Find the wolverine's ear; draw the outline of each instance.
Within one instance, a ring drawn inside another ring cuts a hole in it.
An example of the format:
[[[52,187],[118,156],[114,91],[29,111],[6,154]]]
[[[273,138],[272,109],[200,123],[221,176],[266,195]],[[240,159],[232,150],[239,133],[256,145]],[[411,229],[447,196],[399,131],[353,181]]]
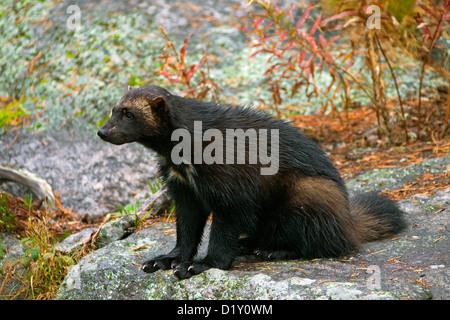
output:
[[[158,96],[158,97],[151,99],[153,98],[147,98],[153,114],[155,117],[159,117],[161,119],[165,119],[168,117],[169,113],[169,109],[166,101],[162,96]]]
[[[125,93],[125,94],[129,91],[131,90],[131,86],[128,85],[126,90]]]

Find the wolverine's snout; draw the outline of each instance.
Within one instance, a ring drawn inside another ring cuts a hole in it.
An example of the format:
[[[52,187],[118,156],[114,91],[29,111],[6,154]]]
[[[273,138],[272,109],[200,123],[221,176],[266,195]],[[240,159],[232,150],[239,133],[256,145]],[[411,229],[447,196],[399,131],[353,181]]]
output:
[[[98,130],[97,135],[103,140],[110,143],[117,145],[122,145],[122,144],[131,142],[135,141],[134,136],[133,134],[129,133],[129,131],[125,131],[125,134],[123,128],[119,128],[116,126],[111,127],[108,122],[107,124],[106,124]]]
[[[100,138],[104,140],[105,140],[108,134],[108,130],[107,130],[103,128],[101,128],[97,133]]]

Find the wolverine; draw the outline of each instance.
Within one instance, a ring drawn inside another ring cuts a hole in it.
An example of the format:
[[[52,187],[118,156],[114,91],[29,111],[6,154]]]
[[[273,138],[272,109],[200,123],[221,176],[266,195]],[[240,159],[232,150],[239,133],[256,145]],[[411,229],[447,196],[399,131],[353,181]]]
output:
[[[180,279],[186,279],[211,268],[230,269],[236,256],[249,253],[256,253],[265,260],[284,259],[341,257],[356,252],[366,242],[384,239],[400,233],[406,226],[403,214],[395,202],[375,192],[363,193],[350,197],[343,180],[322,149],[289,123],[252,108],[200,101],[175,95],[160,87],[149,85],[142,87],[128,89],[112,110],[111,117],[98,133],[101,139],[115,145],[136,142],[157,152],[159,173],[176,208],[176,245],[169,253],[151,258],[143,264],[143,271],[150,273],[160,270],[174,269],[174,274]],[[207,219],[211,214],[212,218],[207,254],[203,259],[195,259]],[[266,140],[258,145],[268,157],[254,157],[256,151],[250,131],[266,133]],[[262,174],[261,169],[270,166],[266,158],[276,161],[276,169],[270,174]],[[190,135],[191,146],[187,147],[181,138]],[[234,142],[225,137],[234,129]],[[225,155],[222,162],[217,155]],[[174,134],[182,129],[182,134]]]

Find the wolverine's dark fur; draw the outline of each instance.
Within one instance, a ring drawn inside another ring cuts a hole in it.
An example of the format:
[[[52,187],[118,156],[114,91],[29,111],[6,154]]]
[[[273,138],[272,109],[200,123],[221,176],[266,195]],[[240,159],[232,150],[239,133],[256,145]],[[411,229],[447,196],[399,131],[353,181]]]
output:
[[[160,173],[176,205],[177,244],[169,254],[156,257],[144,263],[144,271],[153,272],[159,269],[174,268],[178,278],[186,278],[213,267],[224,269],[230,268],[235,257],[242,252],[242,245],[248,251],[255,251],[267,259],[338,257],[355,251],[365,242],[389,237],[403,230],[405,225],[401,212],[393,201],[374,193],[359,195],[349,200],[345,185],[335,168],[321,149],[302,134],[295,127],[250,108],[234,107],[202,102],[173,95],[164,89],[154,86],[147,86],[136,89],[129,89],[114,108],[110,120],[100,129],[99,134],[106,141],[117,144],[135,141],[156,151],[160,158],[159,165]],[[171,141],[171,134],[175,129],[184,128],[193,134],[193,121],[202,121],[203,132],[213,127],[223,132],[227,129],[279,129],[279,169],[275,175],[261,175],[259,170],[263,164],[187,164],[175,165],[171,159],[171,150],[179,141]],[[207,255],[202,261],[193,261],[208,217],[212,213],[210,240]]]

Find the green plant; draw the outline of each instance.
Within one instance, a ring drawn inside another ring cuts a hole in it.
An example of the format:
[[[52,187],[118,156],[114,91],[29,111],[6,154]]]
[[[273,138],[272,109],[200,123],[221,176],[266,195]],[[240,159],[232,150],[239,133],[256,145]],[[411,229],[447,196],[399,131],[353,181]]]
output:
[[[134,227],[137,228],[143,224],[141,223],[145,220],[152,210],[151,208],[144,216],[140,217],[138,216],[139,210],[139,201],[137,198],[134,206],[130,204],[126,205],[124,209],[121,205],[117,205],[119,210],[118,212],[111,213],[111,216],[116,217],[121,217],[129,215],[134,215]]]
[[[31,219],[31,214],[32,210],[31,201],[22,203],[27,206],[30,214],[28,221],[29,227],[26,231],[25,236],[21,241],[25,248],[25,252],[23,256],[18,258],[11,258],[3,262],[3,271],[6,275],[3,282],[0,287],[3,289],[6,281],[13,280],[21,285],[12,292],[6,293],[0,292],[3,296],[14,299],[19,297],[25,299],[52,299],[60,285],[64,279],[68,269],[81,257],[77,253],[73,254],[66,254],[55,251],[55,244],[59,241],[50,231],[49,220],[53,214],[45,212],[36,219]]]
[[[150,188],[152,192],[152,194],[154,194],[162,188],[163,184],[163,183],[160,177],[158,176],[157,182],[151,183],[149,178],[147,178],[147,183]]]
[[[159,191],[162,187],[163,186],[163,182],[161,178],[158,175],[158,179],[156,182],[152,183],[151,183],[149,179],[147,179],[147,182],[153,194],[154,194]],[[166,221],[169,221],[172,215],[172,214],[175,210],[175,205],[173,200],[168,214],[166,218],[165,217]],[[145,217],[150,213],[151,209],[144,217],[140,219],[142,223],[142,221],[146,218]]]
[[[137,198],[134,206],[130,204],[126,205],[125,208],[120,205],[118,205],[118,209],[119,211],[111,213],[111,215],[116,217],[120,217],[128,215],[135,214],[138,212],[139,202],[139,201]]]
[[[10,210],[8,206],[9,195],[3,192],[0,192],[0,230],[2,231],[9,232],[13,231],[16,227],[17,223],[16,219],[14,215]]]
[[[166,221],[169,221],[172,215],[176,208],[175,205],[172,205],[170,209],[169,214],[167,216]]]
[[[28,118],[30,117],[30,114],[23,106],[24,97],[23,96],[18,100],[8,101],[8,99],[0,99],[0,130],[7,131],[9,127],[13,126],[17,126],[24,122]]]
[[[142,227],[142,224],[153,209],[152,207],[146,214],[141,217],[139,217],[136,213],[135,216],[135,224],[134,226],[137,230],[141,225]]]

